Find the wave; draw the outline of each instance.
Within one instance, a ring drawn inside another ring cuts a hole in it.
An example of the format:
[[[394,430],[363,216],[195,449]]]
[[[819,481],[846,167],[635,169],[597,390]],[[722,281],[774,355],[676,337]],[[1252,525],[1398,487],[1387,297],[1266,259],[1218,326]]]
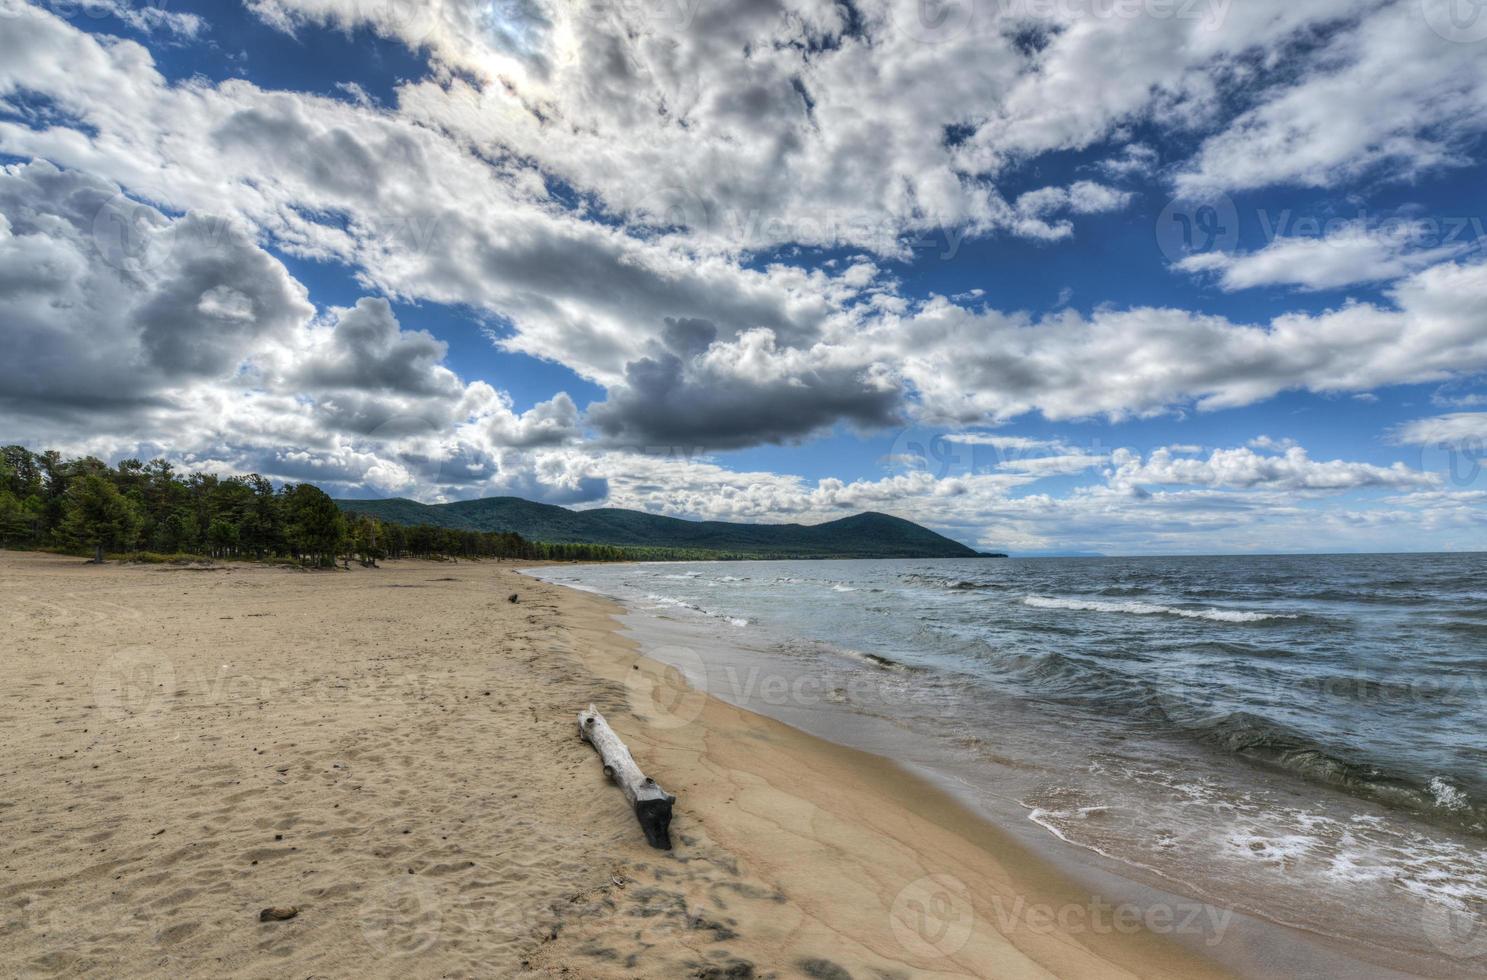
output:
[[[1430,820],[1479,833],[1487,832],[1487,806],[1473,799],[1468,790],[1453,778],[1435,773],[1423,778],[1389,771],[1369,763],[1348,759],[1337,751],[1288,726],[1248,712],[1232,712],[1187,729],[1204,744],[1273,769],[1356,796],[1415,813]]]
[[[1194,740],[1212,750],[1373,802],[1415,813],[1430,821],[1479,834],[1487,833],[1487,791],[1453,775],[1436,772],[1416,777],[1350,758],[1345,750],[1329,746],[1296,729],[1246,710],[1214,714],[1215,705],[1199,693],[1157,678],[1144,678],[1082,658],[1056,652],[1020,653],[998,658],[995,664],[1004,678],[1027,688],[1042,699],[1092,707],[1107,716],[1114,713],[1137,719],[1166,734]]]
[[[1187,609],[1142,602],[1111,602],[1092,600],[1029,596],[1024,599],[1024,604],[1030,607],[1043,609],[1116,613],[1145,616],[1163,615],[1230,623],[1247,623],[1271,620],[1293,620],[1301,618],[1294,614],[1264,613],[1218,609]]]
[[[742,629],[752,624],[750,619],[716,612],[695,604],[673,597],[651,593],[646,596],[646,600],[651,603],[653,609],[680,609],[725,621],[731,625]]]
[[[1004,590],[1009,587],[1004,583],[980,581],[920,573],[911,573],[900,576],[900,580],[907,583],[926,585],[936,588],[951,591],[977,591]]]

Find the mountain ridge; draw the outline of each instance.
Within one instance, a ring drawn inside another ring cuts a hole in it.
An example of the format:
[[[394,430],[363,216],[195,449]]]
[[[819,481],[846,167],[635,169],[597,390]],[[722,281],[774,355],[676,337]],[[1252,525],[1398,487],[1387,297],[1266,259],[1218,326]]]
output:
[[[495,497],[430,505],[403,498],[335,501],[345,512],[366,514],[389,522],[407,525],[427,524],[459,530],[514,532],[532,541],[664,548],[752,557],[867,558],[981,558],[977,551],[910,521],[877,512],[866,512],[818,525],[786,524],[755,524],[713,521],[694,521],[617,508],[575,510],[516,497]]]

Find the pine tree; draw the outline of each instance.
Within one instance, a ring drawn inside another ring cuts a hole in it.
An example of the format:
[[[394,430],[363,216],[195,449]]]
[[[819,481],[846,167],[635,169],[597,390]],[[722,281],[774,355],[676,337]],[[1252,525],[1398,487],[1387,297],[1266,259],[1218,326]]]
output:
[[[105,549],[125,550],[134,546],[142,521],[136,506],[121,494],[114,485],[102,476],[90,474],[71,480],[63,502],[63,518],[57,532],[64,542],[80,547],[85,546],[95,549],[94,563],[103,563]]]
[[[346,536],[346,522],[339,508],[332,499],[316,487],[308,484],[301,484],[285,491],[289,518],[288,536],[290,547],[299,554],[312,557],[315,564],[325,567],[332,566]]]

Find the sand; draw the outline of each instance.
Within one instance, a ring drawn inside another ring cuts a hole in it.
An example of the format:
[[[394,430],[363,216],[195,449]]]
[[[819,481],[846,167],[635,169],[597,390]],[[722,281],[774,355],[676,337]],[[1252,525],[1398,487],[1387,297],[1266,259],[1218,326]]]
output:
[[[612,603],[520,576],[512,563],[389,563],[380,569],[319,574],[264,567],[88,566],[73,558],[0,552],[0,612],[6,668],[0,722],[0,975],[218,976],[919,977],[1193,977],[1219,974],[1211,961],[1144,924],[1111,916],[1094,896],[929,785],[885,760],[832,745],[688,690],[616,632]],[[594,701],[644,766],[678,797],[671,853],[651,850],[590,748],[576,737],[576,713]],[[265,907],[298,907],[289,921],[259,922]]]

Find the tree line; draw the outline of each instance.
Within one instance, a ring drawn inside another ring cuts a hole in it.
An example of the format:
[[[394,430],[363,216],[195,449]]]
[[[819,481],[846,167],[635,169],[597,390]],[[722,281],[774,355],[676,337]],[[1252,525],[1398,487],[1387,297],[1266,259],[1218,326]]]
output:
[[[322,489],[307,483],[275,486],[259,474],[221,478],[213,474],[179,472],[169,461],[125,459],[113,467],[93,457],[65,459],[55,451],[35,453],[13,444],[0,449],[0,548],[46,548],[91,555],[100,563],[106,554],[122,554],[143,559],[190,556],[232,560],[289,561],[312,567],[329,567],[354,560],[370,566],[383,559],[416,558],[517,559],[610,561],[694,557],[671,549],[627,549],[609,545],[532,542],[513,532],[487,532],[392,524],[364,514],[346,514]]]

